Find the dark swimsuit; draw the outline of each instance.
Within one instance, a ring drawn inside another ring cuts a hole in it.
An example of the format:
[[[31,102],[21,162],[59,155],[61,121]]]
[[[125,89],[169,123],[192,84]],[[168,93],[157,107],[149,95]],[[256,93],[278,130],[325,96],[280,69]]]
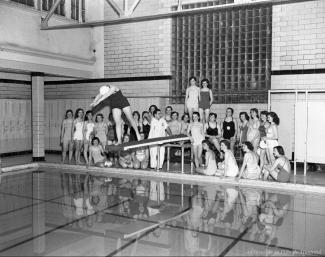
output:
[[[118,90],[118,91],[109,96],[105,99],[103,100],[103,104],[108,105],[109,105],[111,109],[122,109],[128,106],[130,106],[130,104],[127,99],[128,98],[124,97],[121,91],[122,90]]]
[[[235,135],[235,124],[233,120],[229,122],[224,121],[223,124],[223,138],[226,139],[231,140],[229,139]]]
[[[137,141],[136,133],[133,127],[130,127],[130,142],[133,141]],[[141,129],[141,127],[140,126],[136,126],[138,127],[138,131],[142,130]]]
[[[206,131],[207,135],[212,136],[218,136],[218,127],[217,124],[215,128],[211,128],[210,125],[210,123],[208,123],[208,127]]]
[[[258,131],[259,129],[260,137],[261,138],[266,137],[266,129],[264,125],[260,125]]]
[[[145,125],[143,123],[142,128],[143,126],[144,139],[147,139],[149,135],[150,129],[150,124],[149,123]]]

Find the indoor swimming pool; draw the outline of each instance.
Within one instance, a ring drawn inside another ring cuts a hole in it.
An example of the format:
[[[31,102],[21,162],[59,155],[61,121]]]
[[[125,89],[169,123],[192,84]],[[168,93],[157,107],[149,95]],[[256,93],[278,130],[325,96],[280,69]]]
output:
[[[325,254],[325,208],[323,204],[324,195],[318,194],[265,190],[258,188],[226,185],[177,183],[170,181],[140,179],[134,176],[119,176],[111,177],[101,174],[43,168],[22,172],[13,172],[1,175],[0,194],[0,256],[162,256],[250,256],[295,255],[299,256],[310,255],[320,256]]]

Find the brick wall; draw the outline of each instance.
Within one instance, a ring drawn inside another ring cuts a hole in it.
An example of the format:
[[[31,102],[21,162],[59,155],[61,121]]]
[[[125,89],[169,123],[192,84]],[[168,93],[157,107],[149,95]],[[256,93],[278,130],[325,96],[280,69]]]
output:
[[[321,0],[317,1],[312,1],[283,5],[278,5],[273,7],[272,50],[272,70],[284,70],[307,69],[312,69],[325,68],[325,1]]]

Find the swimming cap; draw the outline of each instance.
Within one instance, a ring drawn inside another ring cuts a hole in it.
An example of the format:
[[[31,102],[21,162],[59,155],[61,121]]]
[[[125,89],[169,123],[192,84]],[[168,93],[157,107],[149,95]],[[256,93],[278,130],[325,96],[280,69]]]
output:
[[[106,94],[109,90],[110,88],[107,86],[101,86],[99,90],[100,94],[102,95]]]

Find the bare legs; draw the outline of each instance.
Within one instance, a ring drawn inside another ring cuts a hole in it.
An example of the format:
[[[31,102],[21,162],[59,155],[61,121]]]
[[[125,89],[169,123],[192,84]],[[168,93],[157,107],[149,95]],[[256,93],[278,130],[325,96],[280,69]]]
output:
[[[82,145],[83,142],[80,140],[75,140],[75,158],[76,164],[81,164],[80,158]]]
[[[113,117],[116,124],[116,130],[117,140],[117,144],[121,144],[122,142],[122,125],[121,127],[122,121],[122,110],[117,108],[113,108],[112,111]],[[141,140],[141,138],[136,124],[133,118],[131,108],[132,107],[128,106],[123,108],[123,111],[125,115],[129,121],[134,130],[135,130],[136,134],[138,140]]]
[[[88,156],[89,142],[85,142],[84,145],[84,151],[83,152],[84,158],[87,164],[88,162]]]
[[[138,141],[142,140],[141,139],[141,137],[139,133],[138,128],[133,118],[132,111],[130,106],[126,106],[128,107],[123,108],[123,111],[125,115],[129,121],[134,130],[135,130]]]
[[[209,121],[209,119],[210,109],[205,109],[199,108],[199,112],[201,119],[202,122],[205,123]]]
[[[200,165],[202,162],[202,144],[198,144],[200,145],[192,145],[194,160],[194,161],[196,168],[200,167]]]

